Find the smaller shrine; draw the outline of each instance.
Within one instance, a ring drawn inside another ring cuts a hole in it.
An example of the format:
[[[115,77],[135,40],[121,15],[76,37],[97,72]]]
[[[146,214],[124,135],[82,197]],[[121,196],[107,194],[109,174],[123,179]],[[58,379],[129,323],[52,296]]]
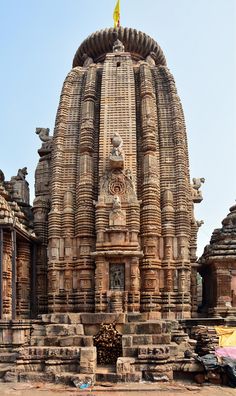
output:
[[[203,254],[199,261],[201,266],[199,271],[203,279],[203,303],[200,311],[204,316],[227,317],[236,314],[236,205],[234,205],[230,208],[230,212],[222,222],[222,228],[214,230],[211,239],[210,244],[206,246]]]
[[[35,302],[34,300],[36,279],[34,253],[36,237],[33,231],[33,224],[31,208],[29,202],[29,185],[26,180],[27,172],[27,167],[19,169],[16,176],[11,177],[11,181],[6,181],[4,174],[0,169],[0,320],[13,320],[18,318],[25,319],[30,318],[34,313]]]

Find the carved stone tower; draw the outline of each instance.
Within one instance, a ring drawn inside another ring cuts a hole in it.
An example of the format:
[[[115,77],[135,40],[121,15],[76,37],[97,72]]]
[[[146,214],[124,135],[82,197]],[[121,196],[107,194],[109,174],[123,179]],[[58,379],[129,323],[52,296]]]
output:
[[[41,158],[36,173],[36,198],[34,203],[35,231],[42,240],[36,257],[37,271],[37,292],[39,312],[136,312],[154,312],[157,318],[188,318],[196,309],[197,294],[196,285],[196,238],[198,225],[193,216],[193,202],[200,202],[202,198],[199,189],[202,179],[194,179],[194,184],[190,184],[187,142],[183,112],[173,77],[167,67],[165,58],[161,49],[155,41],[145,34],[128,28],[102,30],[91,35],[81,44],[74,57],[73,68],[66,78],[62,90],[53,139],[49,135],[47,130],[38,128],[37,132],[44,142],[39,152]]]

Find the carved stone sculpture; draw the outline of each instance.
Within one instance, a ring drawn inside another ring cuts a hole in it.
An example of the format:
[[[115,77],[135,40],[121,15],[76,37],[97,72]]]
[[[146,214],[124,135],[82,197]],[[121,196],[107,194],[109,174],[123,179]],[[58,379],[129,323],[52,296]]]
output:
[[[115,39],[117,40],[114,42],[113,48],[113,52],[124,52],[124,48],[125,49],[123,44],[119,39]]]
[[[27,171],[27,167],[23,167],[23,168],[18,169],[17,175],[12,177],[10,182],[12,186],[13,192],[13,199],[20,203],[30,204],[29,203],[29,185],[27,181],[26,182],[26,177],[28,173]]]
[[[192,192],[193,202],[197,203],[202,201],[202,192],[200,190],[201,185],[205,182],[205,178],[193,178],[192,181]]]
[[[12,177],[11,181],[12,180],[22,180],[24,181],[26,177],[27,173],[28,175],[27,168],[28,167],[23,167],[25,168],[18,169],[17,176]]]
[[[83,67],[87,67],[94,63],[93,59],[90,57],[85,53],[84,53],[82,58],[83,60]]]
[[[202,220],[198,221],[196,221],[196,223],[199,229],[204,223],[204,221]]]
[[[156,57],[154,52],[150,52],[150,53],[146,58],[146,62],[151,66],[155,66],[155,59]]]
[[[52,136],[49,136],[50,129],[48,128],[36,128],[36,132],[35,133],[39,135],[40,140],[43,142],[47,142],[51,140],[52,138]]]
[[[123,142],[123,141],[119,133],[116,132],[111,138],[111,143],[112,147],[110,153],[110,167],[113,168],[123,168],[124,161]]]
[[[115,195],[113,199],[112,210],[110,211],[109,218],[109,226],[122,226],[126,225],[126,217],[125,210],[124,212],[121,208],[121,204],[119,196]]]

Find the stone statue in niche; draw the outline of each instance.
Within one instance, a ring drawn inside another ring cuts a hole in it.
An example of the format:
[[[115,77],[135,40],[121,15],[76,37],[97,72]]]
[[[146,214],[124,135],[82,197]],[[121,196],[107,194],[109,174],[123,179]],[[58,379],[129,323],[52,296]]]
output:
[[[22,167],[24,168],[18,169],[17,175],[12,177],[10,181],[11,185],[12,185],[13,195],[13,199],[21,203],[29,204],[29,185],[27,181],[26,180],[26,175],[28,174],[27,169],[27,167]]]
[[[121,204],[120,199],[118,195],[115,195],[113,199],[113,201],[112,210],[110,211],[109,218],[109,226],[125,226],[126,224],[126,213],[121,208]]]
[[[115,132],[111,139],[111,143],[112,147],[110,153],[110,167],[111,169],[118,168],[123,168],[124,164],[124,158],[123,145],[123,141],[119,133]]]
[[[192,180],[193,182],[191,186],[192,186],[192,196],[193,202],[197,203],[201,202],[203,198],[200,189],[201,185],[205,182],[205,178],[201,177],[203,178],[193,178]]]
[[[123,43],[117,38],[114,43],[113,46],[113,52],[124,52],[125,49]]]
[[[110,267],[110,271],[109,275],[110,279],[110,289],[113,290],[124,290],[124,265],[122,264],[111,264]]]
[[[112,149],[110,154],[113,156],[122,156],[123,154],[123,141],[119,133],[115,132],[111,139]]]
[[[83,65],[83,67],[87,67],[94,63],[93,59],[86,54],[88,53],[84,53],[82,57]]]
[[[125,174],[126,176],[129,180],[134,191],[135,189],[135,183],[132,172],[129,168],[127,170],[126,168]]]
[[[156,56],[154,52],[150,52],[148,56],[146,58],[146,62],[151,66],[155,66],[155,62]]]

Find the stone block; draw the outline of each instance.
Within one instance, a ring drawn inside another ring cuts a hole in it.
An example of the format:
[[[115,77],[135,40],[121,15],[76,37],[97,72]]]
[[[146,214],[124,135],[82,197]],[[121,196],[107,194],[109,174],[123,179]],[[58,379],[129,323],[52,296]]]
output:
[[[68,314],[62,313],[58,313],[54,314],[43,314],[42,317],[42,321],[45,323],[65,324],[69,324],[69,319]]]
[[[115,373],[107,372],[109,373],[96,373],[96,382],[115,383],[117,383],[119,380],[119,375]]]
[[[162,323],[160,322],[147,322],[145,323],[140,323],[136,325],[136,333],[139,334],[158,334],[162,333]]]
[[[95,313],[91,314],[83,313],[81,315],[81,323],[84,324],[96,324],[100,325],[101,323],[108,324],[115,322],[116,323],[125,323],[126,315],[123,313]]]
[[[23,373],[19,373],[19,382],[49,382],[51,383],[55,381],[55,374],[53,373],[46,373],[28,372],[21,372]]]
[[[71,336],[67,336],[69,337],[65,337],[61,338],[61,336],[59,340],[59,345],[63,347],[64,346],[71,346],[75,345],[77,346],[81,346],[81,337]]]
[[[10,363],[15,362],[16,359],[18,355],[17,353],[2,352],[1,354],[0,352],[0,363]]]
[[[135,359],[136,358],[124,357],[119,357],[117,360],[116,366],[116,370],[118,374],[131,373],[133,373],[135,370],[135,365],[134,367]]]
[[[178,355],[178,345],[174,343],[172,343],[169,345],[170,355],[171,356],[173,357]]]
[[[157,345],[158,344],[162,344],[163,340],[163,334],[156,334],[152,335],[152,343]]]
[[[28,335],[26,329],[22,328],[14,328],[12,332],[12,343],[17,345],[24,344],[25,344],[26,336]]]
[[[135,334],[136,332],[136,328],[137,324],[135,323],[127,323],[125,324],[124,325],[122,330],[122,334]]]
[[[179,325],[178,321],[174,320],[167,320],[165,321],[164,319],[163,324],[163,332],[169,333],[174,330],[177,330],[179,326]]]
[[[162,344],[169,344],[171,341],[171,334],[164,333],[166,334],[162,334]]]
[[[143,314],[144,319],[145,317],[145,321],[148,320],[150,320],[155,321],[160,319],[161,317],[161,312],[146,312],[144,313]]]
[[[133,343],[134,347],[136,345],[148,345],[152,344],[152,335],[147,335],[143,334],[145,335],[134,335],[133,338]]]
[[[75,334],[78,335],[84,335],[84,328],[82,324],[76,324],[75,327]]]
[[[127,316],[128,322],[140,322],[145,321],[145,318],[144,320],[141,313],[128,313]]]
[[[131,347],[132,345],[133,336],[127,335],[123,335],[122,338],[122,347]]]
[[[98,333],[99,329],[100,329],[100,325],[90,325],[86,324],[88,325],[84,325],[84,334],[87,336],[92,336]]]
[[[38,336],[42,337],[43,336],[46,334],[45,331],[45,326],[39,325],[34,325],[33,327],[32,336],[36,336],[34,337]]]
[[[74,325],[62,324],[51,324],[46,326],[46,335],[49,336],[66,336],[78,334],[83,334],[83,326],[79,324],[75,326]]]
[[[57,336],[47,336],[49,337],[45,337],[44,340],[44,345],[47,346],[58,346],[59,344],[59,337]]]
[[[18,376],[17,372],[9,371],[7,371],[6,374],[5,373],[3,380],[4,378],[4,382],[18,382]]]
[[[124,348],[123,349],[123,356],[126,357],[137,357],[138,355],[138,347],[126,347]]]
[[[82,339],[82,346],[89,347],[90,347],[94,346],[93,339],[91,336],[83,336]]]
[[[81,322],[81,314],[75,313],[68,313],[68,323],[73,324],[80,324]]]
[[[134,371],[136,372],[120,374],[119,377],[119,381],[122,382],[140,382],[142,379],[142,372],[140,371]]]
[[[44,337],[41,337],[37,336],[35,337],[31,337],[30,344],[32,346],[43,346],[45,345],[44,343],[44,339],[45,341]]]
[[[80,357],[80,373],[90,374],[95,373],[96,369],[96,359],[97,361],[96,347],[83,347],[81,348]]]

